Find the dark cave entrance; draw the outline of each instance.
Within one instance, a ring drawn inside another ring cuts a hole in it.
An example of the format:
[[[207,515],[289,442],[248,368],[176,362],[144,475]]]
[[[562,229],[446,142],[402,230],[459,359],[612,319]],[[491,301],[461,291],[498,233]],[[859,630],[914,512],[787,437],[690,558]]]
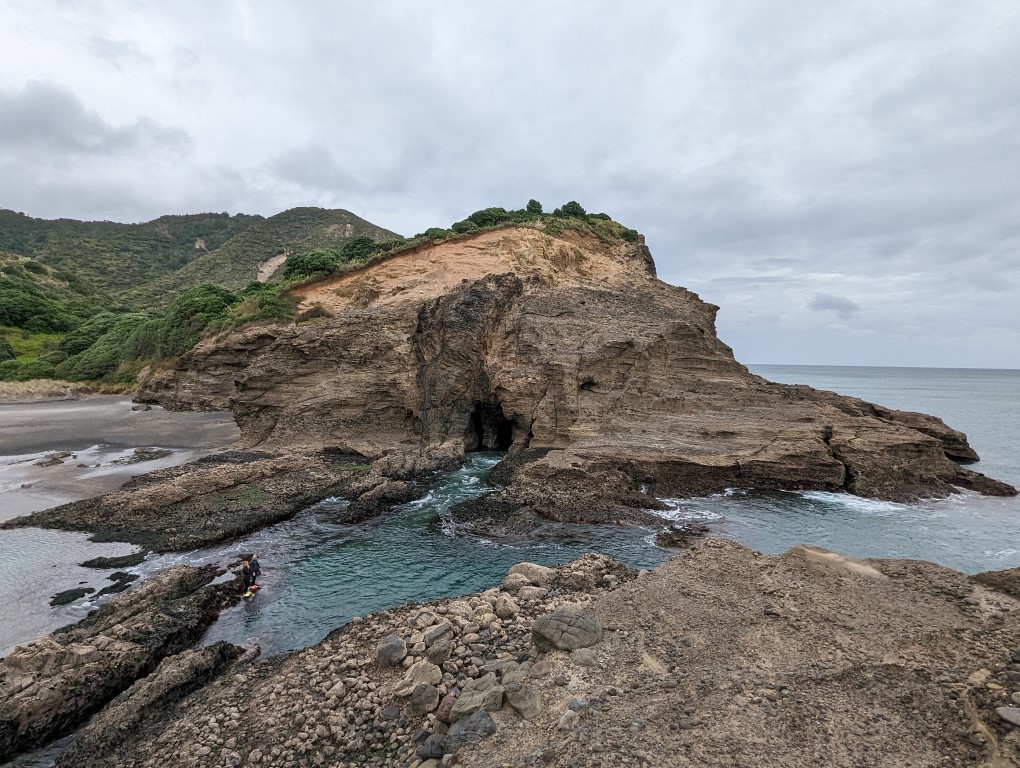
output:
[[[485,450],[508,451],[513,442],[514,422],[505,418],[500,407],[496,405],[477,403],[471,415],[465,437],[465,450]]]

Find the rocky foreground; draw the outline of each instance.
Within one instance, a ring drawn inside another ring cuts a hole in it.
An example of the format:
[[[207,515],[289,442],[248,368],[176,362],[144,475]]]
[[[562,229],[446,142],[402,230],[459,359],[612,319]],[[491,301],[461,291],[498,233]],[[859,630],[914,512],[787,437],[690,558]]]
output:
[[[800,546],[779,557],[765,556],[728,541],[710,540],[649,572],[634,573],[603,556],[590,555],[556,569],[524,564],[514,567],[501,587],[464,598],[398,608],[353,621],[310,649],[270,660],[232,660],[224,673],[209,671],[230,654],[217,649],[175,657],[127,690],[92,721],[57,765],[78,766],[452,766],[734,766],[1011,766],[1020,762],[1020,601],[957,572],[919,561],[855,560]],[[189,663],[211,682],[195,691],[178,683]]]

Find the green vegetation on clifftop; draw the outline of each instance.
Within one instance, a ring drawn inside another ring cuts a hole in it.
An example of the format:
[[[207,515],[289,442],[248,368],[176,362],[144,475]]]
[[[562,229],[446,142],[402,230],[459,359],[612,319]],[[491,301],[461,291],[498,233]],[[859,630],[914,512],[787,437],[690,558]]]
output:
[[[534,227],[555,235],[571,230],[607,241],[635,241],[639,235],[603,214],[589,214],[574,200],[547,214],[536,199],[523,209],[484,208],[446,228],[431,228],[411,238],[403,238],[343,210],[296,208],[270,217],[218,214],[167,216],[142,224],[40,220],[0,209],[0,382],[51,378],[128,384],[146,364],[174,359],[193,347],[203,336],[256,322],[292,322],[297,302],[290,290],[391,256],[442,241],[473,237],[482,232],[512,226]],[[276,257],[283,266],[259,277],[259,269]]]

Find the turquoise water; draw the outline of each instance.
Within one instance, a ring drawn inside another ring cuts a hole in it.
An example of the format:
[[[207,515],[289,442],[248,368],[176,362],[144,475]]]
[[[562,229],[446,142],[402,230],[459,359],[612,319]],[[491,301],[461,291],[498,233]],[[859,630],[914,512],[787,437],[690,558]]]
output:
[[[139,569],[150,573],[176,563],[229,562],[238,552],[257,551],[263,570],[259,594],[224,613],[204,641],[228,640],[241,645],[259,645],[265,654],[301,648],[320,640],[330,631],[356,616],[411,601],[425,601],[479,591],[499,584],[512,565],[525,560],[553,566],[593,550],[606,552],[633,567],[652,567],[670,553],[653,546],[652,532],[632,527],[547,525],[527,539],[502,539],[495,541],[456,529],[447,510],[454,504],[487,491],[484,478],[502,456],[495,453],[474,453],[463,468],[446,476],[427,496],[365,523],[351,526],[337,522],[337,513],[347,506],[343,500],[325,500],[288,521],[263,530],[229,546],[151,558]]]

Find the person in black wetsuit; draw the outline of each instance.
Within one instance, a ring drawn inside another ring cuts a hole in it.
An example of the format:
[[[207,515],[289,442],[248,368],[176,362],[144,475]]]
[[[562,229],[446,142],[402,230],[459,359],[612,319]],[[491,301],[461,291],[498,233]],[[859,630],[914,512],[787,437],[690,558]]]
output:
[[[257,580],[261,574],[261,570],[257,554],[253,554],[250,560],[249,565],[252,576],[251,580],[252,586],[257,586]]]
[[[251,588],[254,583],[254,575],[249,560],[243,560],[241,572],[243,584],[244,596],[251,596]]]

